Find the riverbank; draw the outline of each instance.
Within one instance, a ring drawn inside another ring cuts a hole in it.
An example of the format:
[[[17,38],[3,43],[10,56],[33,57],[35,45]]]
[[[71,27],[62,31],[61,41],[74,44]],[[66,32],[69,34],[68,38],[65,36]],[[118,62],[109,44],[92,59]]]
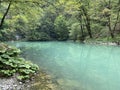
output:
[[[52,77],[46,73],[42,71],[41,71],[37,74],[36,75],[36,76],[31,78],[30,80],[26,80],[23,82],[17,80],[16,75],[13,76],[9,78],[0,78],[0,90],[56,90],[56,86],[57,87],[54,83],[53,84]]]
[[[112,40],[102,39],[88,39],[83,42],[87,44],[92,44],[105,45],[115,46],[119,46],[120,45],[120,41],[116,40]]]
[[[93,44],[104,45],[117,46],[119,46],[120,44],[119,44],[115,42],[102,42],[98,41],[94,42],[90,41],[86,41],[83,43],[89,44]]]
[[[30,83],[28,84],[26,80],[26,83],[24,83],[20,81],[17,80],[16,76],[13,76],[9,78],[0,78],[0,90],[24,90],[25,87],[29,87]],[[28,81],[29,83],[29,80]]]

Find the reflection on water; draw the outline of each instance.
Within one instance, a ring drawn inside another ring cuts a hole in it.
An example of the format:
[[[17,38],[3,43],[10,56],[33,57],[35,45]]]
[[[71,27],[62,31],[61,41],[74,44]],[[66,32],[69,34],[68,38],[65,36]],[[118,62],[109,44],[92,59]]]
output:
[[[59,85],[61,89],[59,90],[120,90],[120,47],[110,46],[90,45],[76,43],[64,42],[14,42],[13,44],[19,47],[19,48],[23,48],[23,53],[24,57],[31,60],[49,73],[54,77],[56,81]]]

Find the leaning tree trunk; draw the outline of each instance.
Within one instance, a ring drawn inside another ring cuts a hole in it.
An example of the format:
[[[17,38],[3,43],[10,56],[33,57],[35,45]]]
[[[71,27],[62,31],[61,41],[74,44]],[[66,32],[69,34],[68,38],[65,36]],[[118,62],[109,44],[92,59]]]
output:
[[[85,17],[86,26],[88,33],[91,39],[92,37],[93,39],[92,35],[91,30],[90,18],[87,12],[84,8],[83,6],[82,9],[82,10]]]
[[[0,30],[2,28],[5,18],[7,15],[9,11],[11,6],[12,0],[9,2],[9,4],[6,10],[6,11],[3,16],[0,23]]]

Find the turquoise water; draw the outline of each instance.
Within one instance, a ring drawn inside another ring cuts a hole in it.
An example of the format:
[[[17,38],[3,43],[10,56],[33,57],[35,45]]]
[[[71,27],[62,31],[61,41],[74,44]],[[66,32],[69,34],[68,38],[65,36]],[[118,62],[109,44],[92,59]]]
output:
[[[39,65],[42,69],[46,71],[53,76],[56,81],[60,87],[60,90],[120,90],[120,47],[114,46],[109,46],[91,45],[83,44],[67,42],[13,42],[15,43],[10,43],[20,48],[22,48],[23,52],[23,56],[28,59],[33,60],[31,61]]]

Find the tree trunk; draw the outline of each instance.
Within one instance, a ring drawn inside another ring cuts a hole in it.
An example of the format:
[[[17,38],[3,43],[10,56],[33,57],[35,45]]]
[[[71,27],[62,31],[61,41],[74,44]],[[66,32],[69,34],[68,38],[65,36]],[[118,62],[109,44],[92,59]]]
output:
[[[113,28],[113,34],[115,30],[119,19],[120,13],[120,6],[117,13],[117,17]],[[118,5],[120,5],[120,0],[118,1]]]
[[[80,35],[81,33],[80,40],[82,42],[83,42],[85,38],[84,33],[84,27],[83,22],[83,18],[81,13],[80,12],[78,18],[80,25],[80,33],[81,31]]]
[[[89,14],[88,16],[86,9],[85,11],[84,7],[82,7],[82,10],[85,17],[86,26],[88,33],[90,37],[90,38],[94,38],[92,36],[90,23],[90,19]]]
[[[112,38],[114,38],[114,33],[111,26],[111,15],[110,15],[106,18],[108,18],[108,26],[111,37]],[[111,9],[111,0],[109,0],[108,5],[108,9]]]
[[[2,28],[5,18],[7,15],[10,9],[11,3],[13,1],[10,1],[6,11],[3,16],[0,23],[0,30]]]
[[[84,27],[82,22],[83,20],[82,21],[82,16],[80,16],[80,21],[79,19],[80,23],[81,35],[80,39],[82,43],[85,39],[84,32]]]
[[[111,19],[109,15],[108,20],[108,27],[110,32],[111,38],[114,38],[114,34],[112,29],[111,26]]]

